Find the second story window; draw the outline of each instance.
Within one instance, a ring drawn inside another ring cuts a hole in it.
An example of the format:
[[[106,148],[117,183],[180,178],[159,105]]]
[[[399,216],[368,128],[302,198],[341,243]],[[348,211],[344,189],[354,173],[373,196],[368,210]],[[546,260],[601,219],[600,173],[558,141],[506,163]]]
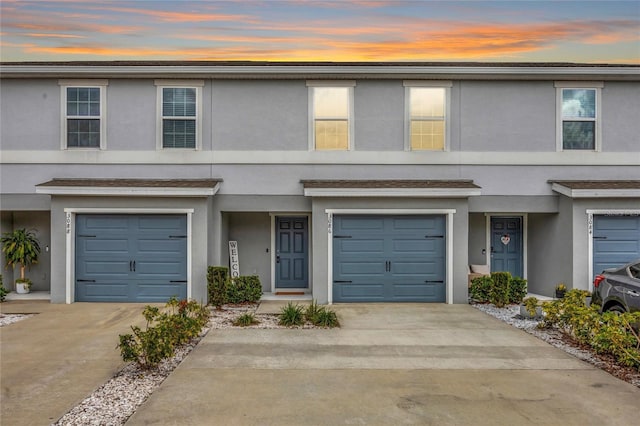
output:
[[[106,149],[105,97],[107,81],[84,81],[62,80],[58,82],[61,87],[62,108],[63,112],[61,131],[61,149],[88,148]]]
[[[557,140],[558,150],[599,150],[600,145],[599,100],[601,84],[595,83],[572,83],[556,83],[558,94],[558,111]],[[598,87],[588,87],[593,85]]]
[[[352,118],[353,90],[354,82],[308,82],[310,102],[310,147],[314,150],[350,150],[352,146]]]
[[[158,145],[160,149],[169,148],[178,148],[195,149],[199,148],[200,133],[201,95],[202,82],[185,82],[155,81],[158,87],[159,107]]]
[[[442,82],[435,83],[418,81],[414,82],[405,81],[406,108],[406,126],[405,149],[410,150],[425,150],[442,151],[447,149],[448,122],[447,124],[448,96],[450,83]]]

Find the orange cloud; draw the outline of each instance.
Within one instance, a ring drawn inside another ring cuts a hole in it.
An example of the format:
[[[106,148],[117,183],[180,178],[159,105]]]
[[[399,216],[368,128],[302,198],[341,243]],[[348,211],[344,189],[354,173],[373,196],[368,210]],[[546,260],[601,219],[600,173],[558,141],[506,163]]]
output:
[[[163,11],[157,10],[106,6],[104,7],[91,7],[88,9],[96,10],[100,10],[130,14],[137,14],[157,18],[161,21],[166,22],[180,22],[184,23],[191,22],[217,22],[221,21],[238,22],[238,21],[247,23],[253,21],[253,18],[248,15],[230,14],[216,14],[197,12],[185,12]]]

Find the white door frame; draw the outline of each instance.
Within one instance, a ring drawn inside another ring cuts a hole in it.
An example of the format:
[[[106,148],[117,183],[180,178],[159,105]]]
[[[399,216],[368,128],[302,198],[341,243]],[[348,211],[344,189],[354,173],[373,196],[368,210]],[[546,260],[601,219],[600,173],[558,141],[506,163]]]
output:
[[[523,247],[522,251],[523,263],[523,276],[520,278],[527,279],[528,275],[528,213],[485,213],[486,221],[486,236],[485,245],[486,255],[485,253],[486,263],[491,271],[491,219],[495,217],[496,218],[505,217],[503,218],[514,217],[519,217],[522,221],[522,241]]]
[[[453,216],[456,212],[456,209],[326,209],[328,224],[328,248],[327,253],[328,275],[328,304],[333,304],[333,215],[352,215],[356,214],[361,215],[446,215],[446,221],[446,299],[445,303],[449,304],[453,304]]]
[[[192,216],[195,209],[172,209],[150,208],[81,208],[69,207],[64,209],[65,217],[66,246],[65,251],[66,262],[65,283],[65,303],[69,304],[73,303],[75,296],[74,292],[75,274],[75,254],[76,214],[82,214],[185,214],[187,218],[187,299],[191,299],[192,295]]]

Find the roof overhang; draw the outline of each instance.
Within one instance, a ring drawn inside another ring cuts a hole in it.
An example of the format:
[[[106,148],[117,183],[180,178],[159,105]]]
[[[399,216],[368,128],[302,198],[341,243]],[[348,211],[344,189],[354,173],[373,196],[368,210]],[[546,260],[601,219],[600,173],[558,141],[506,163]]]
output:
[[[469,180],[346,180],[302,180],[305,196],[316,197],[397,197],[420,198],[465,198],[471,196],[479,196],[482,189]]]
[[[0,75],[4,78],[28,78],[39,77],[62,78],[219,78],[287,78],[302,79],[325,78],[364,78],[478,79],[589,80],[638,80],[640,76],[640,66],[629,64],[522,63],[434,62],[311,62],[191,61],[88,61],[84,62],[22,62],[0,63]]]
[[[54,179],[36,186],[36,193],[41,194],[75,196],[111,196],[164,197],[205,197],[215,195],[218,191],[222,179],[186,179],[174,180],[152,179]]]
[[[559,180],[557,181],[550,181],[553,191],[571,198],[640,198],[640,180],[618,180],[580,181],[565,181]]]

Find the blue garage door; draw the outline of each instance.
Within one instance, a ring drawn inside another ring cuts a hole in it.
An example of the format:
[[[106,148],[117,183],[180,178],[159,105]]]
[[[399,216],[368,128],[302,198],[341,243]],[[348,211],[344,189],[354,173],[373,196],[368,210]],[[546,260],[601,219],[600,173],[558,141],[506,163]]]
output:
[[[186,299],[187,273],[187,231],[185,215],[78,215],[76,219],[76,300],[95,302],[165,302],[172,296]]]
[[[416,216],[410,215],[388,216],[360,215],[334,216],[333,226],[333,301],[338,302],[446,302],[445,280],[445,216]]]
[[[593,276],[601,273],[604,269],[621,266],[635,259],[640,258],[640,216],[609,216],[600,215],[594,216],[593,247]]]

